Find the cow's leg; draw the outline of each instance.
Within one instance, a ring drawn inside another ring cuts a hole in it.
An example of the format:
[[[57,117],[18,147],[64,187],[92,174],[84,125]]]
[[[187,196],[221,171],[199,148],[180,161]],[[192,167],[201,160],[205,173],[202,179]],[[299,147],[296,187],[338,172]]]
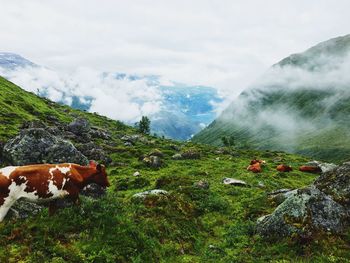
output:
[[[0,221],[1,223],[7,214],[12,205],[14,204],[16,200],[8,196],[6,197],[0,197]]]
[[[57,201],[55,200],[51,201],[49,203],[49,216],[53,216],[57,211],[58,210]]]

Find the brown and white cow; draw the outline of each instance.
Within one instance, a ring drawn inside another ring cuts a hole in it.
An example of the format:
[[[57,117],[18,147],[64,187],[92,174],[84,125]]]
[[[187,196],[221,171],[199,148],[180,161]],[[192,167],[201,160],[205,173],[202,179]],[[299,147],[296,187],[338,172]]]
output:
[[[250,164],[247,168],[247,170],[252,172],[255,173],[261,173],[262,171],[262,167],[260,166],[266,163],[264,160],[260,160],[254,159],[255,160],[251,160]]]
[[[48,201],[50,202],[49,209],[51,215],[56,209],[55,200],[60,198],[67,197],[73,201],[77,202],[79,198],[79,192],[88,184],[95,183],[103,187],[109,187],[109,182],[107,176],[105,167],[90,160],[88,167],[70,163],[58,164],[43,164],[23,166],[11,166],[0,169],[0,222],[2,221],[13,204],[20,198],[24,198],[30,201],[38,203]]]

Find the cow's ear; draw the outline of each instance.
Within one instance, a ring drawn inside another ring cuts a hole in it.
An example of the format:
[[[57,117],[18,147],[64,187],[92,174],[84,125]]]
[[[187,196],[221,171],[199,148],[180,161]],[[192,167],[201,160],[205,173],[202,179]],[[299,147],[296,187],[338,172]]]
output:
[[[97,163],[93,160],[90,160],[89,162],[89,166],[93,168],[96,168],[97,167]]]
[[[102,171],[102,165],[101,164],[97,164],[96,169],[99,173],[100,172]]]

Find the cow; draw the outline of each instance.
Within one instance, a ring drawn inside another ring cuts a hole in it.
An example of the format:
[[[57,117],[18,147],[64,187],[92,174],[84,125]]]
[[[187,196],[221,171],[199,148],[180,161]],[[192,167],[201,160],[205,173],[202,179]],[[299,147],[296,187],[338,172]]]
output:
[[[261,173],[262,171],[262,167],[260,166],[266,163],[264,160],[259,160],[255,159],[251,161],[249,167],[248,165],[247,170],[252,172],[255,173]]]
[[[304,172],[317,174],[321,174],[322,172],[321,168],[317,166],[310,166],[304,165],[299,167],[299,171]]]
[[[87,185],[94,182],[104,188],[110,186],[107,176],[105,166],[91,161],[88,166],[83,166],[71,163],[55,164],[42,164],[22,166],[10,166],[0,169],[0,222],[2,221],[11,207],[18,199],[23,198],[35,203],[49,202],[49,214],[52,215],[57,209],[56,204],[56,200],[60,198],[66,197],[76,203],[79,203],[79,192]]]
[[[276,167],[277,171],[282,172],[289,172],[293,170],[293,168],[291,166],[283,164],[281,164]]]

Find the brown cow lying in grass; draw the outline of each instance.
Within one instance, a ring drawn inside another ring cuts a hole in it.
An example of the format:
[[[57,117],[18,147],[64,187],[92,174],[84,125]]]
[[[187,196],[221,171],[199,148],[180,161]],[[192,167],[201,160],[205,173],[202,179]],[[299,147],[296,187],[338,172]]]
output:
[[[49,209],[49,213],[53,214],[56,210],[55,200],[60,198],[67,197],[76,203],[79,198],[79,192],[88,184],[95,183],[103,187],[108,187],[109,185],[105,167],[90,160],[89,166],[82,166],[75,164],[68,163],[60,164],[43,164],[23,166],[16,167],[12,166],[0,169],[0,222],[2,221],[11,207],[18,199],[23,198],[33,202],[41,202],[50,201]]]
[[[317,166],[310,166],[304,165],[300,167],[299,170],[299,171],[311,173],[317,174],[321,174],[322,172],[321,168]]]
[[[266,163],[264,160],[259,160],[255,159],[251,161],[249,167],[248,165],[247,170],[252,172],[254,173],[258,173],[262,172],[262,167],[260,166]]]
[[[281,165],[278,165],[276,169],[278,170],[276,171],[283,172],[289,172],[293,170],[294,169],[290,166],[283,164],[279,164]]]

